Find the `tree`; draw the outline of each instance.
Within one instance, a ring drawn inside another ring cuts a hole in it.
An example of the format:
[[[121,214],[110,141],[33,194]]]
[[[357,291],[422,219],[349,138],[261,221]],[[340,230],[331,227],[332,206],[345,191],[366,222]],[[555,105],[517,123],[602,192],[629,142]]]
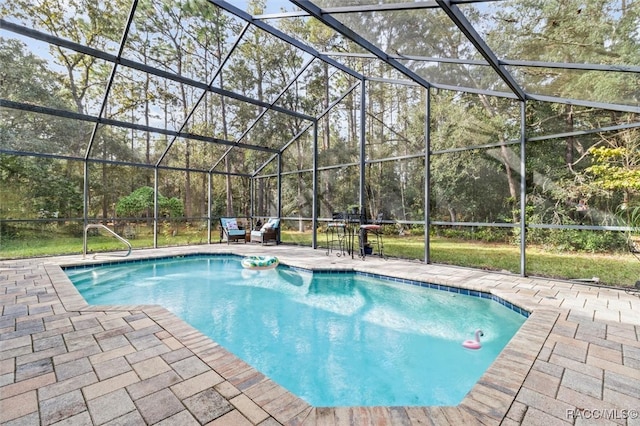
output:
[[[593,158],[593,164],[584,170],[587,177],[587,184],[604,192],[607,196],[615,198],[621,194],[621,199],[618,208],[618,212],[626,222],[626,223],[638,227],[639,208],[640,204],[632,197],[640,193],[640,152],[635,144],[629,144],[629,146],[594,146],[588,152]],[[625,133],[638,134],[637,130]]]
[[[79,162],[54,160],[27,156],[13,156],[2,154],[0,158],[0,201],[0,217],[29,218],[45,215],[58,215],[62,217],[79,217],[82,209],[81,175],[78,171]],[[19,41],[0,38],[0,98],[21,102],[27,102],[56,108],[65,108],[69,105],[60,94],[62,90],[55,73],[47,68],[45,61],[26,51],[26,46]],[[59,118],[10,109],[3,109],[0,113],[0,149],[39,153],[68,154],[67,145],[69,139],[73,139],[88,126]]]
[[[154,205],[154,192],[153,188],[145,186],[137,189],[127,196],[120,198],[116,204],[116,213],[122,217],[140,217],[148,211],[152,210]],[[175,218],[183,215],[184,211],[184,206],[181,200],[174,197],[168,198],[158,194],[158,216]]]

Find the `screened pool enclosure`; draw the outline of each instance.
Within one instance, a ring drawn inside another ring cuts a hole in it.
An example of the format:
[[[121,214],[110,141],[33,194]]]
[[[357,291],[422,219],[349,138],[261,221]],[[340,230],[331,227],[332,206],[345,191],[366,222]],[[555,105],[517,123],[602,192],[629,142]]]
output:
[[[323,247],[326,224],[335,212],[353,211],[367,221],[383,213],[388,245],[398,244],[395,255],[427,262],[505,269],[513,273],[583,278],[582,271],[549,271],[529,262],[530,250],[577,253],[630,257],[628,245],[640,220],[640,0],[499,1],[451,0],[404,2],[389,0],[111,0],[4,0],[0,4],[0,258],[82,252],[86,226],[103,224],[129,240],[135,248],[219,243],[219,217],[236,217],[249,228],[268,217],[281,217],[282,243]],[[486,265],[450,251],[447,241],[467,247],[466,253],[507,245],[506,264]],[[99,233],[88,240],[93,249],[121,250],[119,241]],[[40,249],[54,240],[55,249]]]

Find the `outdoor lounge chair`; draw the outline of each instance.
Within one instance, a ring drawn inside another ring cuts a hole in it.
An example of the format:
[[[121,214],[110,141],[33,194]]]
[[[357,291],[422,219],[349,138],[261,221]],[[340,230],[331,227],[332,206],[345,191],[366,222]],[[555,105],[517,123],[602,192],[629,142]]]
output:
[[[259,242],[263,245],[271,241],[275,241],[276,244],[279,244],[280,240],[280,219],[276,218],[272,218],[266,223],[258,230],[251,231],[251,242]]]
[[[238,225],[236,218],[220,218],[221,227],[220,236],[220,242],[225,241],[229,244],[230,241],[236,241],[243,240],[246,244],[246,232],[243,228]]]

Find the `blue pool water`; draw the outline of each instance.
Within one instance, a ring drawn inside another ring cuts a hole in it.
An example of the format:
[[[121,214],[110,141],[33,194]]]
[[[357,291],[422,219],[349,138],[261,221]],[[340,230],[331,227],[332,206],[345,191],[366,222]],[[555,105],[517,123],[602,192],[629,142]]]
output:
[[[523,323],[525,317],[491,300],[394,282],[352,273],[314,273],[280,266],[270,271],[251,271],[241,268],[239,256],[195,256],[190,257],[108,265],[87,269],[66,269],[67,274],[88,303],[104,305],[125,304],[160,304],[290,391],[315,406],[378,406],[457,405],[469,391]],[[477,327],[484,331],[483,348],[476,351],[462,348],[461,341],[472,338]]]

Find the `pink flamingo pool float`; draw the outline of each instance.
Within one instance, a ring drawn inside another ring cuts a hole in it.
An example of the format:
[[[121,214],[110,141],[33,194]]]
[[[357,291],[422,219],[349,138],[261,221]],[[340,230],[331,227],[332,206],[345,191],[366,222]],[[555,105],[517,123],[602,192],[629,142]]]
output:
[[[466,340],[462,343],[463,347],[470,349],[479,349],[481,348],[480,337],[484,335],[482,331],[483,330],[478,329],[475,333],[475,340]]]

